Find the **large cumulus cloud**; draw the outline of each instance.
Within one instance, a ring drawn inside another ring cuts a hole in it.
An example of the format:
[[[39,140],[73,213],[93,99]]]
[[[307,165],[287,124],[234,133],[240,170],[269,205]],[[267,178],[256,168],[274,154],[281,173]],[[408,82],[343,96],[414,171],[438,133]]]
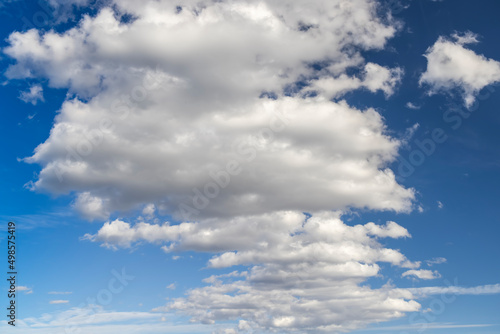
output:
[[[187,296],[157,310],[180,310],[201,322],[241,319],[239,331],[265,329],[343,331],[394,318],[419,309],[411,294],[388,285],[376,290],[361,284],[380,273],[379,262],[415,270],[420,263],[410,261],[398,250],[385,247],[377,239],[407,237],[410,233],[396,223],[349,226],[340,221],[340,211],[351,207],[406,212],[411,210],[415,192],[397,183],[389,165],[396,157],[401,141],[390,136],[382,116],[375,109],[358,110],[341,99],[344,93],[361,89],[391,97],[405,72],[397,66],[390,68],[363,59],[364,51],[382,49],[400,26],[387,14],[380,18],[375,1],[199,1],[140,1],[116,0],[93,16],[86,16],[74,27],[62,32],[30,30],[11,34],[4,52],[15,60],[5,74],[11,79],[42,78],[52,87],[68,89],[68,96],[59,111],[48,139],[25,161],[43,166],[31,188],[56,194],[74,194],[74,208],[90,219],[105,220],[110,216],[142,208],[149,220],[157,212],[183,222],[171,225],[143,221],[133,225],[119,219],[106,223],[98,232],[85,238],[113,248],[130,247],[140,242],[160,243],[166,252],[189,250],[215,253],[208,265],[217,269],[243,265],[249,268],[222,279],[238,278],[231,283],[215,276],[207,280],[208,286],[192,290]]]
[[[391,95],[402,73],[400,68],[389,69],[373,63],[364,63],[360,51],[381,48],[397,28],[378,19],[373,1],[296,3],[292,6],[274,2],[187,2],[180,6],[170,1],[151,1],[139,6],[136,2],[117,1],[118,12],[105,7],[94,17],[85,17],[78,26],[62,33],[31,31],[11,34],[6,53],[17,60],[6,72],[10,78],[47,77],[50,86],[67,88],[75,96],[64,103],[49,137],[27,161],[41,164],[43,169],[32,188],[57,193],[76,192],[75,207],[89,218],[101,219],[116,211],[134,209],[152,201],[166,213],[190,219],[295,209],[308,211],[354,207],[401,211],[410,210],[413,192],[397,184],[387,165],[395,159],[400,141],[387,135],[382,116],[372,109],[357,110],[342,102],[332,102],[328,99],[353,89],[379,90]],[[232,180],[213,185],[221,173],[228,173]],[[127,23],[121,22],[119,14],[132,13],[135,19]],[[350,83],[337,89],[332,88],[333,82],[346,80]],[[359,68],[359,74],[345,75],[346,68]]]

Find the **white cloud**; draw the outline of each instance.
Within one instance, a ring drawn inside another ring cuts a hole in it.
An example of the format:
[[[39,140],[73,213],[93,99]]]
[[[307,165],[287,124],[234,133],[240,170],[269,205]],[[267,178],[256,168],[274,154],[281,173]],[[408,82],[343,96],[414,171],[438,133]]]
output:
[[[445,206],[444,205],[441,201],[437,201],[438,208],[441,209]]]
[[[67,300],[52,300],[48,302],[50,303],[48,304],[66,304],[70,302]]]
[[[50,326],[51,327],[60,327],[85,326],[106,323],[118,323],[124,321],[135,319],[144,319],[159,318],[159,314],[156,314],[144,312],[121,312],[105,311],[101,305],[89,305],[83,308],[79,307],[75,307],[64,311],[53,313],[49,313],[40,318],[26,318],[22,320],[27,324],[32,327]]]
[[[194,320],[207,323],[240,319],[248,322],[255,329],[302,331],[315,328],[319,331],[345,330],[361,327],[369,323],[387,320],[403,316],[407,312],[419,310],[419,304],[409,298],[410,294],[388,285],[380,289],[372,289],[362,284],[366,279],[380,275],[379,261],[405,268],[415,268],[420,264],[409,261],[400,251],[384,247],[377,239],[411,237],[407,230],[394,222],[378,225],[372,223],[350,226],[343,223],[338,212],[320,212],[307,216],[299,212],[279,212],[271,214],[225,219],[207,219],[197,222],[187,222],[176,225],[158,225],[141,222],[132,225],[119,220],[105,224],[97,234],[86,238],[113,247],[129,247],[138,241],[160,244],[167,251],[195,250],[215,253],[208,263],[208,267],[219,268],[246,265],[248,270],[234,271],[229,274],[211,276],[203,281],[209,286],[189,290],[187,298],[181,298],[155,310],[168,312],[175,310],[191,316]]]
[[[438,257],[430,260],[425,261],[428,266],[436,265],[438,264],[442,264],[448,261],[447,260],[447,259],[442,257]]]
[[[152,217],[155,213],[156,209],[154,204],[150,203],[151,204],[146,205],[143,210],[142,213],[147,217]]]
[[[443,323],[433,323],[423,322],[421,323],[416,323],[412,325],[395,326],[387,327],[379,327],[368,329],[366,330],[375,331],[406,331],[410,330],[417,331],[421,331],[427,329],[451,329],[470,328],[474,328],[487,327],[494,326],[494,324],[465,324]]]
[[[384,238],[386,237],[395,238],[406,237],[410,237],[409,232],[403,227],[394,222],[390,221],[384,226],[377,225],[371,222],[365,225],[368,234],[371,235]]]
[[[421,106],[419,106],[411,102],[407,102],[406,105],[406,107],[410,109],[417,110],[421,108]]]
[[[175,290],[176,288],[176,284],[174,283],[171,284],[166,287],[166,289]]]
[[[198,325],[180,325],[166,319],[161,313],[143,312],[121,312],[104,310],[102,306],[96,305],[89,305],[88,307],[82,308],[72,308],[67,310],[43,314],[43,315],[37,318],[32,318],[16,319],[16,328],[23,333],[30,334],[47,334],[71,332],[77,331],[82,333],[103,334],[115,333],[132,334],[137,334],[144,333],[145,325],[148,333],[207,333],[207,327]],[[0,330],[8,332],[11,326],[7,324],[7,321],[0,321]]]
[[[54,193],[76,193],[75,208],[89,219],[104,219],[112,212],[139,209],[152,202],[161,214],[191,214],[190,219],[290,210],[313,211],[357,207],[381,210],[410,211],[414,193],[396,183],[393,172],[386,167],[395,159],[400,142],[388,135],[382,116],[373,109],[357,110],[342,102],[330,102],[328,94],[302,99],[302,93],[317,85],[318,72],[324,80],[326,71],[337,77],[354,65],[364,69],[359,85],[372,91],[381,90],[387,95],[391,94],[402,73],[400,68],[389,69],[363,60],[362,50],[381,49],[399,26],[378,18],[373,1],[309,1],[299,12],[277,2],[205,2],[201,7],[189,1],[178,14],[169,1],[147,1],[139,6],[131,1],[116,1],[117,7],[137,17],[133,22],[122,25],[109,8],[103,8],[96,17],[86,17],[78,26],[60,34],[33,30],[11,34],[6,53],[18,61],[6,71],[9,78],[41,77],[48,79],[48,86],[66,88],[88,102],[69,98],[63,105],[48,140],[37,148],[35,154],[26,160],[44,166],[33,188]],[[210,175],[218,172],[227,176],[228,165],[235,169],[230,182],[223,190]],[[194,203],[197,189],[204,193],[206,188],[219,196],[202,200],[200,210]],[[291,96],[285,96],[300,79],[310,85]],[[278,100],[258,99],[262,92],[273,92]],[[309,64],[324,62],[326,67],[318,70]],[[190,209],[179,211],[179,205],[189,205]],[[304,32],[303,24],[311,26]]]
[[[50,291],[52,292],[48,292],[48,294],[57,295],[67,295],[72,294],[72,292],[64,291]]]
[[[401,143],[407,147],[409,142],[414,136],[417,131],[420,127],[420,125],[419,123],[415,123],[415,124],[408,128],[407,128],[401,141],[403,142]]]
[[[106,200],[105,200],[100,197],[91,195],[91,192],[83,192],[78,195],[76,200],[73,205],[76,210],[84,217],[89,220],[100,219],[106,219],[109,215],[105,204]]]
[[[35,105],[40,101],[44,101],[43,93],[43,89],[41,85],[37,84],[36,84],[32,86],[31,86],[28,91],[24,91],[20,93],[19,99],[20,99],[26,103],[32,103],[30,104]]]
[[[85,17],[79,25],[64,32],[30,30],[11,34],[4,52],[17,61],[5,72],[9,79],[42,78],[51,87],[68,89],[69,94],[56,118],[49,137],[26,161],[43,166],[32,188],[56,194],[75,194],[74,208],[86,218],[104,220],[114,212],[142,212],[143,216],[172,215],[182,224],[158,224],[152,219],[131,224],[120,218],[105,223],[96,234],[84,237],[108,247],[131,247],[140,242],[156,243],[167,252],[190,250],[214,253],[207,266],[217,268],[246,265],[248,270],[207,278],[205,287],[195,289],[161,309],[178,310],[203,323],[239,319],[238,327],[290,331],[344,331],[395,318],[420,308],[409,292],[387,285],[375,290],[362,283],[380,274],[379,262],[415,270],[421,263],[410,261],[398,250],[385,247],[378,239],[410,237],[409,231],[394,222],[348,226],[341,221],[339,212],[328,211],[356,208],[410,212],[415,192],[397,183],[389,165],[395,160],[402,141],[389,135],[383,118],[375,109],[358,110],[344,101],[331,102],[330,98],[361,88],[391,96],[403,76],[403,69],[365,61],[364,51],[382,49],[400,26],[389,15],[379,19],[374,0],[297,1],[292,5],[274,1],[185,1],[179,11],[175,2],[115,0],[113,9],[103,8],[95,17]],[[133,15],[136,19],[124,25],[114,10]],[[359,75],[347,76],[347,70],[359,70]],[[312,212],[308,219],[302,212]],[[317,89],[316,96],[307,95]]]
[[[402,274],[402,277],[414,277],[425,280],[429,280],[439,278],[442,276],[436,271],[428,270],[423,269],[417,270],[412,269],[407,271]]]
[[[500,294],[500,284],[493,285],[485,285],[473,287],[448,286],[446,287],[430,287],[414,288],[406,289],[413,294],[418,297],[425,297],[433,295],[443,294],[464,295],[472,295],[495,294]]]
[[[403,72],[402,68],[397,68],[389,69],[374,63],[367,63],[364,68],[363,74],[363,78],[354,77],[343,74],[337,77],[332,77],[332,73],[328,73],[328,77],[319,79],[313,83],[313,88],[321,91],[331,97],[338,97],[349,91],[365,88],[372,92],[380,90],[388,97],[392,95],[397,85],[400,83]]]
[[[25,286],[17,286],[16,289],[18,291],[22,291],[26,294],[31,294],[33,293],[33,289]]]
[[[469,107],[474,103],[475,97],[481,89],[490,84],[500,81],[500,63],[496,61],[477,54],[473,51],[466,48],[467,44],[477,43],[477,36],[469,32],[462,35],[454,34],[451,39],[441,36],[433,46],[428,49],[425,55],[428,62],[427,68],[420,78],[420,84],[426,84],[430,86],[429,94],[434,94],[441,91],[449,92],[454,89],[458,89],[463,97],[465,105]]]

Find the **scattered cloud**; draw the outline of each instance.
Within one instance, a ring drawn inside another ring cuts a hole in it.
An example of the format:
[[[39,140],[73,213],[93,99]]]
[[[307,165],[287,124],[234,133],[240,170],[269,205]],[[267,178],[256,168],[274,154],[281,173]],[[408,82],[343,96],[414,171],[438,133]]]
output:
[[[462,96],[466,106],[471,107],[479,91],[486,86],[500,81],[500,62],[484,57],[465,47],[465,45],[477,43],[477,35],[469,32],[462,35],[456,34],[451,35],[451,39],[441,36],[433,46],[428,49],[425,55],[428,62],[426,71],[422,75],[419,81],[421,85],[426,84],[429,88],[429,94],[434,94],[438,92],[450,92],[454,89],[458,89]]]
[[[442,294],[467,295],[500,294],[500,284],[496,284],[494,285],[485,285],[473,287],[447,286],[449,287],[433,287],[411,288],[407,290],[419,297],[429,296],[433,295]]]
[[[369,328],[364,330],[373,331],[408,331],[406,330],[421,331],[427,329],[449,329],[472,328],[478,328],[494,326],[494,324],[465,324],[443,323],[435,323],[424,322],[420,323],[416,323],[412,325],[397,326],[383,327]]]
[[[43,91],[43,89],[41,85],[37,84],[32,86],[31,86],[28,91],[24,91],[20,93],[19,99],[20,99],[26,103],[30,103],[33,105],[35,105],[40,101],[44,102]]]
[[[441,209],[445,206],[444,205],[441,201],[437,201],[438,208]]]
[[[406,105],[406,107],[413,110],[417,110],[421,108],[421,106],[419,106],[411,102],[407,102]]]
[[[419,123],[415,123],[414,125],[406,129],[405,133],[402,139],[402,142],[406,145],[408,145],[408,143],[413,137],[417,131],[419,129],[420,125]]]
[[[365,88],[372,92],[375,92],[379,90],[383,91],[387,98],[393,94],[396,87],[401,81],[404,71],[398,67],[391,69],[372,63],[367,63],[364,68],[361,79],[357,77],[349,76],[342,74],[337,77],[333,74],[329,72],[327,77],[319,79],[313,83],[312,88],[320,91],[331,97],[338,97],[350,91],[362,88]]]
[[[52,292],[48,292],[48,294],[55,295],[68,295],[73,293],[71,292],[66,292],[60,291],[62,292],[56,291],[50,291]]]
[[[65,304],[69,303],[69,300],[52,300],[48,302],[50,303],[48,304]]]
[[[174,283],[171,284],[166,287],[166,289],[175,290],[176,288],[176,284]]]
[[[427,270],[423,269],[417,270],[412,269],[414,270],[409,270],[403,273],[401,277],[406,277],[410,278],[412,277],[421,279],[425,280],[429,280],[439,278],[442,276],[436,271]]]
[[[150,217],[154,216],[156,209],[154,204],[150,203],[151,204],[146,205],[142,211],[142,214],[146,216],[146,217]]]
[[[18,286],[16,287],[17,291],[22,291],[26,294],[31,294],[33,293],[33,289],[25,286]]]
[[[447,263],[447,259],[442,257],[438,257],[430,260],[424,261],[426,262],[428,266],[436,265],[445,263],[446,261]]]
[[[71,216],[71,215],[66,208],[65,210],[49,212],[44,212],[36,214],[14,215],[0,215],[0,219],[7,221],[14,221],[18,224],[20,229],[33,229],[43,227],[51,227],[56,226],[61,223],[62,220],[66,219]]]
[[[104,325],[108,324],[112,326],[123,325],[131,321],[144,321],[159,320],[161,315],[157,313],[143,312],[124,312],[108,311],[99,305],[89,305],[85,308],[75,307],[60,312],[48,313],[39,318],[26,318],[21,320],[24,326],[33,329],[44,328],[44,327],[52,329],[52,333],[65,328],[73,328],[81,326],[89,332],[95,333],[87,328],[96,325]]]

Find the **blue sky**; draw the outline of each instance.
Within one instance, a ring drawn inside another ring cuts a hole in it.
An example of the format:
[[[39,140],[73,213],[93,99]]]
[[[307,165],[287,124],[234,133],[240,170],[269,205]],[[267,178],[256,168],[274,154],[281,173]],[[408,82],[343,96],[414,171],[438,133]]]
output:
[[[358,1],[336,6],[339,1],[292,2],[288,7],[272,1],[200,2],[145,1],[141,6],[125,0],[98,2],[80,1],[3,1],[0,5],[2,122],[0,214],[3,222],[0,243],[6,245],[7,221],[16,221],[18,261],[17,329],[0,319],[1,333],[65,333],[73,324],[80,333],[289,333],[293,332],[416,333],[500,333],[500,290],[499,243],[500,153],[499,149],[500,59],[498,12],[500,4],[495,1]],[[193,196],[206,190],[209,183],[215,187],[216,195],[206,196],[207,206],[197,207]],[[8,304],[6,280],[1,280],[2,303]],[[229,165],[233,160],[241,169],[231,174]],[[212,175],[228,175],[227,184]],[[192,210],[187,218],[179,208]]]

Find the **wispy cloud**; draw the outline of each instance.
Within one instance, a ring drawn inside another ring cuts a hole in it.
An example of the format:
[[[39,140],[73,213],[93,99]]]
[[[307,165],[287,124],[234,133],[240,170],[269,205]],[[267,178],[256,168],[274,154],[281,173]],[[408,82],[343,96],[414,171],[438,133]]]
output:
[[[111,333],[132,334],[146,333],[157,334],[167,333],[206,334],[208,328],[204,325],[185,324],[187,325],[174,323],[172,316],[159,313],[147,312],[126,312],[108,311],[104,310],[102,306],[94,305],[87,308],[81,308],[75,307],[68,310],[54,312],[45,314],[40,317],[34,317],[19,319],[16,325],[23,334],[46,334],[63,333],[70,329],[73,331],[79,328],[82,332],[96,334],[107,334]],[[6,321],[0,321],[0,332],[10,327]]]
[[[473,287],[462,287],[458,286],[440,287],[430,287],[412,288],[406,289],[409,291],[418,296],[427,296],[441,294],[467,295],[475,295],[496,294],[500,294],[500,284],[496,284],[492,285],[484,285]]]
[[[470,328],[474,328],[489,327],[497,325],[495,324],[465,324],[443,323],[417,323],[412,325],[398,326],[392,326],[372,328],[368,328],[363,331],[394,331],[415,330],[419,330],[419,331],[427,329],[449,329]]]
[[[64,304],[69,303],[69,300],[53,300],[49,301],[49,304]]]
[[[447,263],[447,259],[443,257],[439,257],[428,260],[425,261],[428,266],[431,266],[445,263],[446,261]]]
[[[32,288],[31,288],[24,286],[18,286],[15,288],[19,291],[23,291],[26,294],[32,294],[33,292]]]
[[[7,221],[12,221],[16,223],[16,228],[20,229],[32,229],[40,227],[53,227],[63,223],[73,215],[66,210],[62,210],[59,212],[52,212],[32,214],[16,215],[0,215],[0,219]]]

